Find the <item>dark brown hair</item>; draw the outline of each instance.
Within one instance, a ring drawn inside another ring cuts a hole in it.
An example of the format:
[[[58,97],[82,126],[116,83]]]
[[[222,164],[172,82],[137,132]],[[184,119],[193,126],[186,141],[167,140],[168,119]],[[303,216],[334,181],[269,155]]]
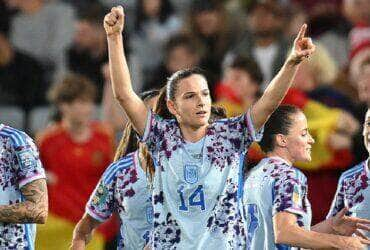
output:
[[[166,86],[166,98],[170,100],[175,100],[175,96],[178,89],[178,86],[180,81],[193,75],[196,74],[200,75],[205,78],[205,77],[202,70],[201,69],[196,67],[197,68],[195,68],[180,70],[174,73],[168,78]]]
[[[259,144],[262,150],[266,153],[273,151],[275,147],[275,136],[278,134],[288,135],[289,131],[293,124],[293,120],[292,115],[302,111],[298,107],[291,105],[282,105],[277,108],[272,114],[266,123],[264,127],[264,131],[263,136]]]

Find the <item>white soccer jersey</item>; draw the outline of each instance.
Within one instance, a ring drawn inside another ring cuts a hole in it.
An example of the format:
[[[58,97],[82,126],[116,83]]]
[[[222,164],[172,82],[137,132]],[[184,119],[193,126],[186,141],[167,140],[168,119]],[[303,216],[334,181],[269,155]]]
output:
[[[279,157],[264,158],[258,165],[249,172],[244,186],[243,203],[244,216],[247,235],[247,249],[259,250],[264,249],[264,250],[297,249],[287,245],[275,244],[274,240],[273,217],[277,212],[287,212],[295,214],[297,217],[298,225],[308,230],[310,229],[311,219],[311,207],[307,197],[307,187],[306,178],[302,172],[295,168]]]
[[[239,180],[243,165],[243,155],[253,141],[257,139],[249,113],[235,118],[219,120],[209,126],[205,137],[199,142],[192,145],[184,141],[180,129],[176,120],[164,120],[150,112],[148,118],[143,140],[147,145],[157,166],[155,172],[153,196],[154,217],[153,240],[153,249],[245,249],[245,234],[237,196]]]
[[[153,219],[153,210],[151,200],[151,194],[149,191],[145,174],[139,163],[138,151],[127,155],[118,161],[110,165],[104,173],[101,179],[90,198],[86,206],[86,212],[95,219],[102,222],[109,218],[116,211],[119,215],[121,223],[120,230],[120,238],[117,249],[128,249],[132,250],[141,249],[149,242]]]
[[[37,179],[45,178],[45,174],[39,157],[39,153],[32,139],[23,132],[2,124],[0,124],[0,205],[9,205],[22,202],[23,198],[20,189],[25,185]],[[36,224],[21,224],[1,223],[0,221],[0,249],[26,249],[30,250],[34,249],[34,245],[36,230]]]
[[[345,207],[349,207],[349,215],[360,218],[370,219],[370,188],[369,184],[370,176],[370,171],[368,165],[368,160],[366,160],[346,171],[340,176],[336,193],[329,212],[327,218],[334,216],[342,209]],[[370,237],[370,233],[363,231],[364,234],[368,237]]]

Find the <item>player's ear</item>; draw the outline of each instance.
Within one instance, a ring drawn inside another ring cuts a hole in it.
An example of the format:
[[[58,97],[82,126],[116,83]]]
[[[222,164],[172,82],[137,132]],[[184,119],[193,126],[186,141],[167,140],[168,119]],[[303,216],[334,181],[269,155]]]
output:
[[[277,134],[275,137],[275,142],[276,146],[281,147],[286,147],[287,143],[286,136],[282,134]]]

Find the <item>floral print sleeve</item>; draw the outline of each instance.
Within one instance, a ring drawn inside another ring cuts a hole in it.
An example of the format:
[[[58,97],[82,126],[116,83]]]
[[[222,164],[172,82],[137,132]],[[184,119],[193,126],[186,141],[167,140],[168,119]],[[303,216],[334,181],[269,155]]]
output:
[[[344,179],[340,178],[339,180],[337,189],[333,200],[328,214],[327,217],[328,218],[329,218],[336,215],[339,211],[345,207],[345,203],[344,200],[345,196],[344,191],[345,193],[344,184]]]
[[[261,140],[263,133],[263,127],[258,131],[255,130],[252,119],[251,114],[249,109],[248,112],[243,115],[227,119],[223,119],[216,121],[214,125],[216,132],[216,137],[221,137],[216,140],[219,141],[225,140],[230,142],[230,149],[235,152],[240,152],[244,151],[249,147],[252,142]],[[211,129],[208,133],[212,133]]]
[[[14,156],[14,162],[13,167],[14,166],[18,181],[18,186],[20,188],[29,183],[33,181],[38,179],[45,178],[45,173],[40,160],[39,153],[36,146],[31,138],[24,133],[20,133],[15,135],[12,141],[15,158]]]
[[[141,139],[141,141],[145,142],[150,152],[154,153],[153,156],[155,159],[155,152],[162,150],[167,154],[171,154],[171,151],[177,150],[175,145],[181,137],[176,120],[166,120],[155,114],[149,110],[145,129],[144,134]]]
[[[306,202],[307,196],[307,185],[305,177],[301,176],[295,171],[286,171],[274,182],[273,191],[273,201],[272,216],[279,212],[287,212],[295,214],[300,216],[304,216],[307,212]]]
[[[86,213],[88,214],[98,221],[102,222],[106,220],[110,217],[113,212],[114,206],[114,181],[110,181],[105,179],[104,178],[105,173],[96,187],[89,200],[86,206]],[[105,171],[107,172],[111,169],[109,168]]]

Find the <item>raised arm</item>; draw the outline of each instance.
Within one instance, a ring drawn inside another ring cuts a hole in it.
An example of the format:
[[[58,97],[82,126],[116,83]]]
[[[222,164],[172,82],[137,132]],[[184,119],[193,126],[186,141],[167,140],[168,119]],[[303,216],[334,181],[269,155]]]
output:
[[[124,25],[124,14],[122,6],[111,8],[111,12],[106,15],[104,19],[104,27],[106,31],[108,43],[109,61],[112,86],[114,96],[119,102],[125,111],[128,117],[132,123],[136,131],[141,135],[144,133],[148,110],[143,102],[136,94],[133,90],[130,75],[125,56],[123,45],[122,33]]]
[[[10,205],[0,205],[0,222],[7,223],[16,223],[14,224],[22,223],[33,223],[44,224],[46,221],[48,213],[48,201],[47,188],[45,179],[38,179],[27,184],[23,186],[20,190],[25,200],[23,202],[17,203]]]
[[[305,37],[307,26],[305,23],[301,28],[297,36],[294,41],[294,45],[291,53],[286,60],[283,66],[278,73],[273,79],[266,89],[264,93],[260,99],[256,102],[252,108],[251,113],[252,118],[254,127],[258,129],[267,121],[269,117],[274,111],[278,107],[285,96],[292,83],[292,81],[300,63],[302,61],[313,53],[315,49],[315,45],[313,45],[311,39]]]
[[[73,250],[83,250],[89,242],[91,240],[92,234],[94,229],[98,227],[101,223],[93,218],[89,214],[85,213],[83,217],[77,224],[73,232],[72,244],[70,249]]]
[[[342,236],[324,233],[320,233],[312,231],[308,231],[301,227],[297,226],[297,219],[296,215],[291,213],[285,212],[279,212],[273,217],[273,221],[275,241],[276,244],[285,244],[298,247],[310,249],[330,248],[343,249],[364,249],[365,245],[370,243],[370,241],[362,238],[356,237],[352,237]]]

